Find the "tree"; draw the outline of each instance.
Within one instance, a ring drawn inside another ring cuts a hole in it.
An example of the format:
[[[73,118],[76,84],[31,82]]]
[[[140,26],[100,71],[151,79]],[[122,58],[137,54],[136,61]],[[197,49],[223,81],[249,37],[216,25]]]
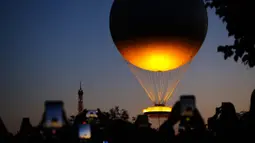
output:
[[[115,106],[115,107],[110,109],[109,111],[109,115],[110,119],[115,120],[116,119],[120,119],[126,121],[129,119],[129,115],[127,110],[123,109],[120,109],[119,106]]]
[[[73,123],[75,119],[75,116],[73,115],[71,115],[68,120],[70,123]]]
[[[136,121],[136,117],[132,117],[132,122],[134,123]]]
[[[120,118],[125,121],[127,121],[129,119],[129,115],[127,110],[123,109],[122,108]]]
[[[220,52],[224,53],[224,58],[225,60],[231,57],[237,62],[241,59],[242,64],[247,65],[251,68],[255,66],[255,23],[254,19],[255,13],[254,6],[255,8],[254,0],[205,0],[206,6],[206,7],[215,8],[216,12],[216,16],[217,14],[223,22],[226,23],[226,28],[228,31],[228,36],[230,37],[234,37],[235,41],[232,45],[220,45],[218,48],[218,52]]]

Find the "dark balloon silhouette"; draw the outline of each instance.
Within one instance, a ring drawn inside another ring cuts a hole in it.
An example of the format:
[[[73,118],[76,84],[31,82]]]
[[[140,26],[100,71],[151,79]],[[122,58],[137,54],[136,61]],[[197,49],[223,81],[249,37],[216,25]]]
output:
[[[202,0],[127,0],[115,0],[112,6],[110,16],[110,29],[112,38],[119,51],[126,61],[140,68],[151,71],[168,71],[179,67],[191,61],[200,48],[205,38],[207,31],[207,13]]]

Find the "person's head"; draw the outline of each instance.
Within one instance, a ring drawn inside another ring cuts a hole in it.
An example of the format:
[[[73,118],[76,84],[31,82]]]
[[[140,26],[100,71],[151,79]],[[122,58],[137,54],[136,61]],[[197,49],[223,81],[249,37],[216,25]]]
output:
[[[255,115],[255,89],[254,89],[251,95],[250,104],[250,113],[254,115]]]
[[[7,129],[4,124],[0,116],[0,136],[5,135],[8,133]]]
[[[133,124],[130,123],[126,121],[120,120],[122,119],[116,119],[118,120],[113,120],[108,127],[107,131],[108,131],[109,136],[114,143],[120,142],[127,143],[125,142],[130,142],[132,141],[132,137],[135,136],[131,133],[134,133],[133,129]],[[127,136],[131,136],[129,137],[127,139]]]
[[[221,108],[221,112],[220,119],[223,120],[230,120],[232,121],[237,120],[237,116],[236,111],[234,105],[230,102],[223,102]]]
[[[28,118],[23,118],[21,123],[20,130],[21,133],[25,133],[26,134],[32,131],[32,126],[30,122],[30,119]]]
[[[135,125],[138,127],[150,127],[149,119],[147,115],[138,115],[136,121],[135,120]]]

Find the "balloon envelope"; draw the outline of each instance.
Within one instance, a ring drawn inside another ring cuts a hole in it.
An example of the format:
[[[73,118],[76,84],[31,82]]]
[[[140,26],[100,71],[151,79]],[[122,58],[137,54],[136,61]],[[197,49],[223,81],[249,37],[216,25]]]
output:
[[[110,29],[112,38],[119,51],[126,61],[142,69],[152,71],[167,71],[175,69],[191,61],[200,48],[205,38],[207,31],[207,13],[202,0],[115,0],[113,3],[110,15]]]

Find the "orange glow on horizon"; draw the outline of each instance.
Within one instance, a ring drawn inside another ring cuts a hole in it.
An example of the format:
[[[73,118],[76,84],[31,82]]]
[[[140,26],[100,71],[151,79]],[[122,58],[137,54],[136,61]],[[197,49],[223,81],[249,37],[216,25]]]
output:
[[[142,42],[138,43],[133,41],[119,42],[117,44],[118,49],[121,54],[125,60],[126,60],[130,63],[142,69],[156,72],[161,71],[163,72],[166,71],[172,70],[184,65],[192,60],[192,59],[196,54],[200,48],[197,44],[185,42],[179,42],[159,41],[147,40],[147,42]]]

